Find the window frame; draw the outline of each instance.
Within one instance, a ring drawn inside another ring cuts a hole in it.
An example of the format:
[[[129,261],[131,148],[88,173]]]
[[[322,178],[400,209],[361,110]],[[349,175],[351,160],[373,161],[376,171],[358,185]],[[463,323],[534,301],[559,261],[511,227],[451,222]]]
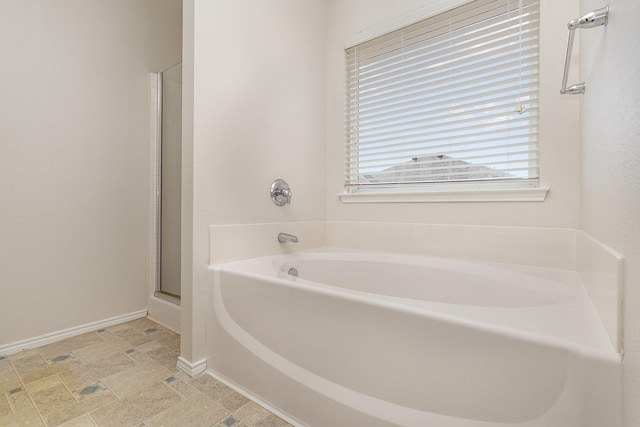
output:
[[[537,177],[528,179],[493,182],[489,180],[446,181],[418,184],[406,184],[398,183],[390,185],[375,185],[370,188],[365,185],[349,185],[347,177],[349,157],[348,146],[345,152],[345,185],[343,192],[338,194],[343,203],[423,202],[455,202],[460,201],[483,202],[487,201],[492,202],[515,201],[519,202],[536,201],[544,201],[549,190],[548,186],[541,184],[539,163]],[[359,33],[345,40],[345,50],[379,37],[472,2],[476,0],[441,0],[412,13]],[[348,119],[345,117],[345,125],[348,126]],[[516,5],[519,0],[512,0]],[[349,131],[347,127],[347,140]],[[349,187],[357,189],[352,191]]]

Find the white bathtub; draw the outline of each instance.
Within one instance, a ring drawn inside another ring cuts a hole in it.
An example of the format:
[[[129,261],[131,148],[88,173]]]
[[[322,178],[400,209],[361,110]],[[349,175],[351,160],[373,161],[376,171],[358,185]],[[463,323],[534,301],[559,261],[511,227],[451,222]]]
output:
[[[620,360],[575,272],[382,253],[325,249],[282,256],[260,258],[212,266],[213,301],[208,330],[209,354],[207,360],[210,373],[258,398],[295,424],[315,426],[392,426],[477,427],[500,426],[555,427],[615,427],[620,425]],[[292,268],[298,269],[298,278],[286,273]]]

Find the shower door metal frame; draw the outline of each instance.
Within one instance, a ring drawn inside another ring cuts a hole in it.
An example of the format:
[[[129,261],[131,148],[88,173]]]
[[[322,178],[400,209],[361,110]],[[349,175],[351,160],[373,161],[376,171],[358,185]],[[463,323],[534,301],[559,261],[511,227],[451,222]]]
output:
[[[162,245],[162,146],[163,140],[162,136],[163,108],[163,71],[157,74],[157,97],[156,120],[156,181],[155,185],[156,219],[156,256],[155,287],[154,296],[175,304],[180,305],[181,301],[180,296],[175,295],[161,290]]]

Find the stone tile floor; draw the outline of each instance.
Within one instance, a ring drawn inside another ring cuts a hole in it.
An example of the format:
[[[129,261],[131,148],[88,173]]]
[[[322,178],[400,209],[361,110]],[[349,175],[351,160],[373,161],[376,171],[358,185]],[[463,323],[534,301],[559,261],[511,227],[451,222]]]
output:
[[[180,342],[179,335],[147,319],[142,318],[0,358],[0,426],[124,426],[147,427],[163,426],[244,427],[285,427],[291,425],[205,373],[192,379],[176,368]]]

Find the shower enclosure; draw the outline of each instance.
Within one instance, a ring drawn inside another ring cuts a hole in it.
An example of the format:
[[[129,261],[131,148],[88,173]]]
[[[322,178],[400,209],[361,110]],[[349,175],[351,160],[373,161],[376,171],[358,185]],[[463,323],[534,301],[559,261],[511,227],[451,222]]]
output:
[[[159,132],[160,136],[157,148],[157,195],[158,199],[157,208],[158,239],[157,250],[156,296],[179,304],[181,292],[180,284],[181,268],[181,177],[182,125],[181,121],[182,113],[182,64],[180,63],[159,73]]]

